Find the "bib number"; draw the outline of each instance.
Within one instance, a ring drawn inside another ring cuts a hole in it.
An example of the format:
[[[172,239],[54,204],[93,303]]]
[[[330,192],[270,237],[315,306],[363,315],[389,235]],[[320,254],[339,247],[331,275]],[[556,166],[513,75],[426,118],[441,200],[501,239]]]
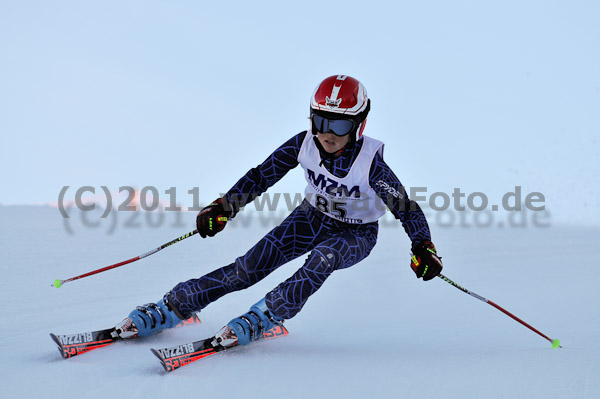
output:
[[[346,217],[347,211],[344,207],[346,206],[346,202],[329,201],[324,197],[320,195],[315,195],[316,203],[316,208],[320,211],[327,214],[328,213],[340,218],[343,219]]]

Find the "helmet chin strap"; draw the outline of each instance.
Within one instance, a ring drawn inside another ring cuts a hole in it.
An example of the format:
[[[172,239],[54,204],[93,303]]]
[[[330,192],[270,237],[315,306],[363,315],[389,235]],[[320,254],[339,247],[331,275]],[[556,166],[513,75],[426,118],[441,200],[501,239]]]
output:
[[[319,166],[322,166],[325,160],[329,160],[331,161],[339,157],[346,149],[351,147],[354,144],[349,142],[344,146],[340,149],[336,151],[331,153],[326,151],[318,139],[316,135],[313,138],[313,139],[319,151],[321,159]]]

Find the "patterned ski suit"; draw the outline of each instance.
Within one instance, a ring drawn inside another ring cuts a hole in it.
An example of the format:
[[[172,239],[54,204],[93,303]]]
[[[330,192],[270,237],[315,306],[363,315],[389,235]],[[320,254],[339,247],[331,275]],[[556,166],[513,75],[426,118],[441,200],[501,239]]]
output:
[[[290,319],[300,311],[310,296],[317,291],[333,271],[353,266],[368,256],[377,242],[378,222],[349,223],[327,215],[305,199],[283,222],[268,233],[250,250],[230,264],[215,270],[199,278],[180,283],[171,290],[171,301],[183,316],[199,310],[228,293],[244,289],[258,282],[283,264],[308,253],[305,264],[289,278],[270,291],[265,297],[267,306],[274,315],[282,319]],[[225,195],[235,212],[264,192],[300,163],[299,158],[304,140],[317,140],[310,132],[304,131],[293,137],[277,149],[261,164],[247,172]],[[373,154],[368,175],[368,184],[402,224],[414,246],[432,238],[425,216],[417,204],[409,199],[401,183],[383,159],[382,150]],[[365,140],[361,139],[348,148],[337,158],[323,158],[322,164],[330,174],[338,178],[346,178],[362,148]]]

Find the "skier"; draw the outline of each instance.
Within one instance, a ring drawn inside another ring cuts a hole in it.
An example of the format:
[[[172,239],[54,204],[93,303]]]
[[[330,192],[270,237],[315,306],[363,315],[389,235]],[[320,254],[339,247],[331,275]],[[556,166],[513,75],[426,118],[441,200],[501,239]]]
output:
[[[216,334],[222,346],[245,345],[259,338],[263,333],[295,316],[330,275],[336,270],[350,267],[365,259],[376,244],[379,218],[385,213],[387,207],[402,224],[412,243],[411,267],[418,279],[431,280],[442,271],[442,263],[432,242],[427,221],[419,206],[409,199],[401,183],[383,159],[383,143],[363,134],[370,105],[365,88],[357,79],[344,75],[334,75],[323,80],[313,93],[310,106],[311,128],[296,135],[279,147],[261,164],[251,169],[223,196],[201,210],[196,221],[198,233],[204,238],[212,237],[224,229],[228,221],[234,218],[240,209],[282,178],[288,171],[300,164],[304,170],[307,183],[304,200],[283,222],[272,230],[246,253],[232,263],[198,278],[179,283],[157,302],[138,307],[115,327],[122,338],[143,337],[174,326],[222,296],[251,286],[285,263],[308,253],[308,257],[301,268],[252,306],[248,312],[232,320]]]

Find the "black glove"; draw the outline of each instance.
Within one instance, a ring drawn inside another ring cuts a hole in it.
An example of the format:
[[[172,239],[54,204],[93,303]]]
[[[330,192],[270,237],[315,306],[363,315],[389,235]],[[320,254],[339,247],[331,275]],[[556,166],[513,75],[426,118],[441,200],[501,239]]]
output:
[[[212,237],[224,229],[229,217],[231,216],[232,212],[224,208],[224,198],[219,198],[201,210],[197,216],[196,222],[197,230],[202,238]]]
[[[411,267],[418,279],[422,277],[425,282],[432,279],[440,274],[443,268],[441,258],[437,255],[435,246],[431,241],[426,241],[422,244],[413,246],[412,251],[413,255],[411,259]]]

